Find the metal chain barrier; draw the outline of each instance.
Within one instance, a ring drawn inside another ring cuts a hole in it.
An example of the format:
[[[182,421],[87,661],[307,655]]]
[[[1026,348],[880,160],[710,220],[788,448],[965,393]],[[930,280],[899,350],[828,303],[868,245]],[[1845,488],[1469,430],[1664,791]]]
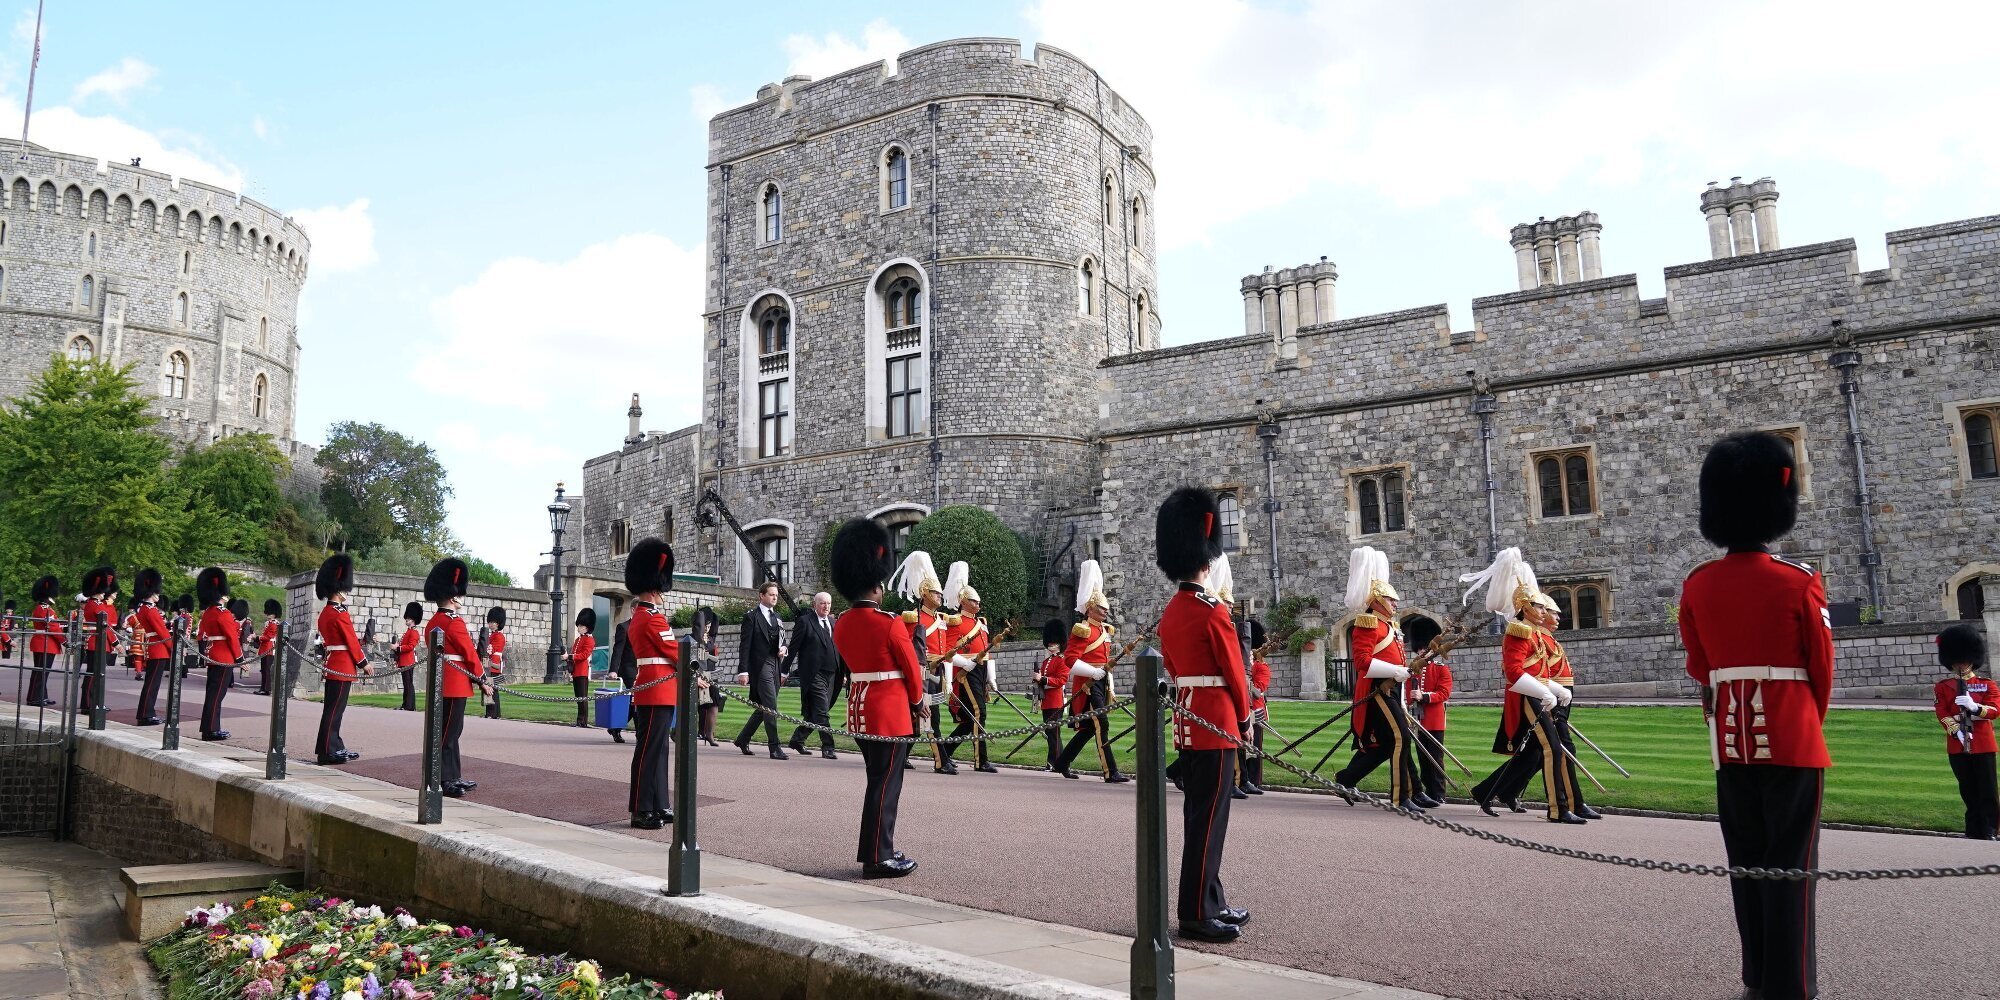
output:
[[[953,745],[1020,737],[1047,732],[1076,721],[1103,717],[1115,710],[1123,709],[1133,704],[1135,699],[1124,699],[1087,712],[1065,716],[1053,721],[1006,730],[990,730],[960,738],[921,735],[897,737],[858,733],[845,729],[825,726],[792,716],[776,709],[761,705],[723,687],[722,693],[726,697],[784,722],[819,733],[884,743]]]
[[[1228,734],[1176,703],[1172,707],[1174,715],[1191,721],[1214,734],[1239,745],[1241,749],[1309,783],[1323,786],[1351,803],[1359,801],[1391,813],[1452,832],[1498,844],[1595,863],[1680,874],[1772,880],[1803,880],[1846,881],[1987,876],[2000,876],[2000,864],[1938,868],[1863,869],[1785,869],[1671,862],[1563,847],[1500,834],[1399,807],[1375,794],[1345,786],[1292,765],[1249,745],[1243,745],[1235,734]]]

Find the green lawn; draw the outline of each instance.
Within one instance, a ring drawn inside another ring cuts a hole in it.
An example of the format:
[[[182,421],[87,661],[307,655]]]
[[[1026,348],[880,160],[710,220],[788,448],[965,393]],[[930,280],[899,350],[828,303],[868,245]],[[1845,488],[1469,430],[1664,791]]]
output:
[[[1962,830],[1963,810],[1945,758],[1941,731],[1928,713],[1835,708],[1825,728],[1836,765],[1827,776],[1824,816],[1827,821],[1942,830]],[[1704,727],[1696,707],[1586,707],[1580,701],[1574,723],[1634,774],[1629,780],[1579,743],[1582,761],[1611,791],[1606,794],[1591,788],[1586,797],[1595,804],[1701,813],[1714,811],[1714,786]],[[1447,745],[1481,778],[1504,759],[1488,752],[1498,715],[1497,707],[1453,707]],[[1331,702],[1273,701],[1271,724],[1292,739],[1302,735],[1342,706]],[[511,719],[573,721],[574,707],[503,697],[503,714]],[[1307,769],[1318,763],[1346,727],[1344,719],[1307,742],[1285,759]],[[1038,736],[1017,754],[1006,756],[1021,740],[1020,736],[998,742],[993,755],[996,761],[1037,766],[1044,762],[1043,740]],[[733,737],[748,713],[734,701],[725,704],[717,729],[720,740]],[[1023,725],[1021,718],[996,699],[988,711],[992,729],[1011,729]],[[355,695],[352,704],[391,707],[399,702],[399,695]],[[797,717],[799,691],[788,687],[781,692],[780,710]],[[544,694],[569,696],[569,686],[530,684],[519,689]],[[1132,735],[1125,735],[1114,748],[1127,770],[1132,759]],[[1328,777],[1347,761],[1351,741],[1319,772]],[[1298,784],[1290,775],[1271,767],[1266,775],[1271,784]],[[1095,754],[1087,750],[1076,763],[1079,771],[1097,771]],[[1113,712],[1115,733],[1132,722],[1124,712]],[[1362,787],[1382,791],[1386,786],[1380,771]],[[1474,782],[1446,763],[1464,791]],[[1009,695],[1015,704],[1039,721],[1022,696]],[[836,725],[843,721],[843,707],[837,702],[833,714]],[[1266,750],[1275,752],[1279,744],[1267,735]],[[961,762],[971,759],[969,747],[958,753]],[[842,749],[852,749],[851,740],[840,739]],[[789,737],[790,726],[781,726],[781,737]]]

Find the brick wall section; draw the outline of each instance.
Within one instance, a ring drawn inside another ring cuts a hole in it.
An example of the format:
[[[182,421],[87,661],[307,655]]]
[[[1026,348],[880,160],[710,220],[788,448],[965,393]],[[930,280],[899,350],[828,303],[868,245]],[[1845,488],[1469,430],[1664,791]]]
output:
[[[475,642],[490,607],[498,606],[506,609],[508,641],[503,653],[506,683],[540,682],[544,677],[549,636],[549,598],[539,591],[471,584],[461,610]],[[394,664],[387,651],[403,634],[402,610],[409,601],[423,602],[422,578],[356,572],[356,588],[347,602],[357,635],[364,634],[368,620],[374,618],[379,652],[369,660],[379,674],[358,684],[360,691],[401,691],[400,678],[379,672]],[[286,580],[286,626],[288,635],[303,637],[301,648],[310,649],[322,603],[314,595],[315,572],[306,572]],[[321,677],[314,669],[300,668],[297,690],[302,693],[319,690]],[[435,609],[425,602],[426,622]]]

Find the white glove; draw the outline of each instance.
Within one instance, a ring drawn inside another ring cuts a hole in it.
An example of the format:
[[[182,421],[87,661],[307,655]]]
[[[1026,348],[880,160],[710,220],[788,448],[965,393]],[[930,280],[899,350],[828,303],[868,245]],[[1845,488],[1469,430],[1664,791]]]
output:
[[[1524,674],[1510,686],[1510,690],[1522,696],[1539,701],[1545,710],[1553,708],[1557,702],[1555,696],[1541,680]]]
[[[1372,680],[1390,680],[1400,683],[1407,680],[1410,675],[1410,671],[1402,666],[1378,659],[1370,661],[1365,677]]]
[[[1566,706],[1569,705],[1572,699],[1572,693],[1568,687],[1564,685],[1557,684],[1550,686],[1558,704]]]
[[[736,676],[736,683],[742,685],[747,685],[749,681],[749,675],[746,673],[738,673]]]
[[[1980,712],[1981,708],[1969,694],[1960,694],[1954,699],[1954,704],[1963,709],[1976,713]]]
[[[954,654],[951,659],[951,662],[956,671],[963,673],[970,670],[973,665],[973,661],[962,654]]]

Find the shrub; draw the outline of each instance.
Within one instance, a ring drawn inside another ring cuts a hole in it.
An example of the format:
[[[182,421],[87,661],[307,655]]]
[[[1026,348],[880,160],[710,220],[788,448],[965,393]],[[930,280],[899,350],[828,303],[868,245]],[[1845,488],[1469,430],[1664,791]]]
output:
[[[947,573],[950,562],[962,560],[970,564],[971,583],[982,597],[982,614],[992,623],[1021,619],[1028,611],[1028,569],[1022,540],[991,512],[967,504],[941,508],[915,526],[909,535],[909,549],[929,552],[941,577]]]

